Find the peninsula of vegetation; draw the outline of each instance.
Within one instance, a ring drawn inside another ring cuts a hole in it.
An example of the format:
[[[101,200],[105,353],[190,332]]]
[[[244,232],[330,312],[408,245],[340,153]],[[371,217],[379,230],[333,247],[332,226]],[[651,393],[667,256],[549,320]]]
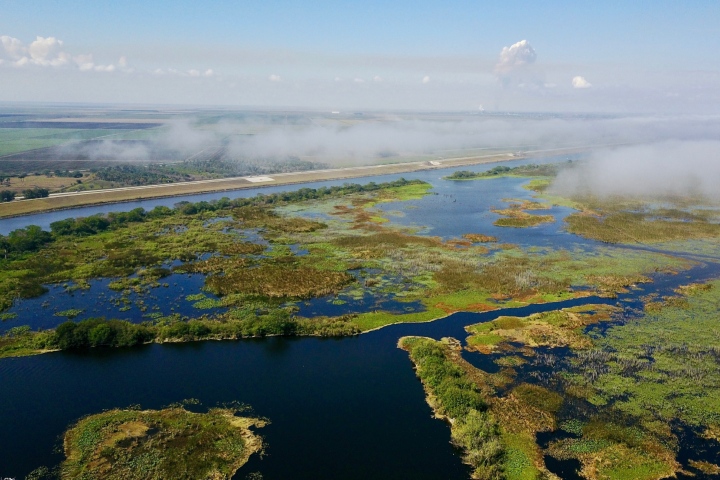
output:
[[[548,312],[527,317],[504,317],[468,327],[467,350],[490,356],[498,371],[492,374],[471,365],[461,357],[459,341],[404,337],[399,346],[408,351],[436,414],[450,421],[453,441],[465,451],[465,460],[474,467],[474,478],[548,478],[544,457],[559,462],[576,462],[581,476],[588,479],[663,479],[682,469],[704,474],[720,471],[713,453],[719,451],[720,408],[715,400],[720,393],[717,366],[720,350],[716,335],[702,334],[717,328],[719,281],[679,288],[676,296],[661,299],[647,298],[645,315],[623,323],[618,306],[590,305]],[[696,449],[682,465],[678,459],[680,441],[706,445]],[[597,328],[606,323],[610,328]]]

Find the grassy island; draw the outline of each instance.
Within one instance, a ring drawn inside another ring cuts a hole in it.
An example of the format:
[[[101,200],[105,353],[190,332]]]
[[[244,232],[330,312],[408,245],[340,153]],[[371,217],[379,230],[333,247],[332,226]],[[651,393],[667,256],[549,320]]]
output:
[[[61,466],[60,478],[64,480],[97,480],[198,479],[202,478],[229,479],[255,453],[263,448],[262,439],[251,431],[249,427],[263,427],[266,422],[260,419],[237,417],[232,409],[212,409],[206,413],[192,413],[180,407],[159,410],[112,410],[86,417],[80,420],[64,434],[64,448],[66,459]]]

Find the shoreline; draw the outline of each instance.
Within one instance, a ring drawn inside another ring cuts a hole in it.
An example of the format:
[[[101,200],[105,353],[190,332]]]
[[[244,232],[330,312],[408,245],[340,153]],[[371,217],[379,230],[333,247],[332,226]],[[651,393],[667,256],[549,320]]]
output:
[[[48,197],[28,200],[18,200],[0,205],[0,219],[13,218],[54,211],[68,210],[81,207],[116,204],[155,199],[266,187],[358,178],[476,165],[526,159],[532,157],[541,157],[582,152],[594,147],[571,147],[551,150],[528,151],[521,154],[508,153],[443,160],[431,163],[426,161],[342,168],[338,169],[314,170],[273,174],[267,174],[272,180],[260,183],[250,180],[246,177],[237,177],[186,182],[80,192],[72,194],[52,194]]]

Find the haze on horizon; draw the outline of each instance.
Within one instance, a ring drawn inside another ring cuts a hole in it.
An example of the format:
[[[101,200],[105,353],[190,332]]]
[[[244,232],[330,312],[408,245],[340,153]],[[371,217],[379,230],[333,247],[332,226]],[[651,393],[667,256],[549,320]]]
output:
[[[720,4],[708,1],[676,2],[664,1],[596,5],[560,2],[409,2],[371,2],[221,1],[205,4],[183,0],[172,2],[124,2],[7,0],[0,18],[0,101],[294,107],[335,110],[364,109],[396,110],[521,111],[644,113],[715,113],[719,107],[720,51]]]

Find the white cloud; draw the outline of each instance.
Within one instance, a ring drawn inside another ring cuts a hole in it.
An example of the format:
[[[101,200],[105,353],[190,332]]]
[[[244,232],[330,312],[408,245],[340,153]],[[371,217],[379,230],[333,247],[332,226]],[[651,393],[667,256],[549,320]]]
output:
[[[199,77],[200,75],[200,71],[196,69],[192,69],[188,71],[187,74],[192,77]]]
[[[353,82],[354,81],[356,83],[363,83],[365,82],[364,79],[360,78],[354,78]]]
[[[35,41],[31,43],[27,50],[33,63],[40,65],[45,65],[58,66],[66,64],[71,56],[61,50],[63,42],[54,37],[45,37],[37,36]]]
[[[572,87],[576,89],[584,89],[589,88],[593,85],[582,76],[575,76],[572,80]]]
[[[424,84],[428,84],[430,81],[430,77],[426,75],[422,79],[422,83]]]
[[[503,47],[500,53],[498,62],[495,67],[495,72],[504,87],[516,87],[528,89],[542,89],[545,82],[543,73],[534,66],[537,56],[534,49],[527,40],[522,40],[508,47]]]
[[[116,68],[113,64],[109,64],[111,65],[96,65],[94,68],[95,71],[102,72],[106,72],[111,73],[109,72],[114,72]]]
[[[94,69],[94,62],[93,57],[90,53],[86,55],[78,55],[73,58],[75,63],[81,71],[88,71]]]
[[[271,74],[268,78],[270,82],[279,82],[281,81],[281,77],[279,75],[275,74]]]
[[[0,37],[0,43],[2,43],[3,50],[5,55],[10,59],[16,60],[21,58],[25,54],[26,50],[25,46],[23,44],[19,39],[4,35]]]
[[[214,71],[211,69],[207,69],[203,74],[203,76],[207,77],[211,77],[215,75]]]
[[[495,68],[498,73],[503,73],[511,71],[519,67],[523,67],[534,63],[537,57],[536,52],[527,40],[523,40],[508,47],[504,47],[500,53],[499,61]]]
[[[128,66],[127,57],[123,55],[123,56],[120,57],[117,63],[118,63],[118,66],[124,68]]]

